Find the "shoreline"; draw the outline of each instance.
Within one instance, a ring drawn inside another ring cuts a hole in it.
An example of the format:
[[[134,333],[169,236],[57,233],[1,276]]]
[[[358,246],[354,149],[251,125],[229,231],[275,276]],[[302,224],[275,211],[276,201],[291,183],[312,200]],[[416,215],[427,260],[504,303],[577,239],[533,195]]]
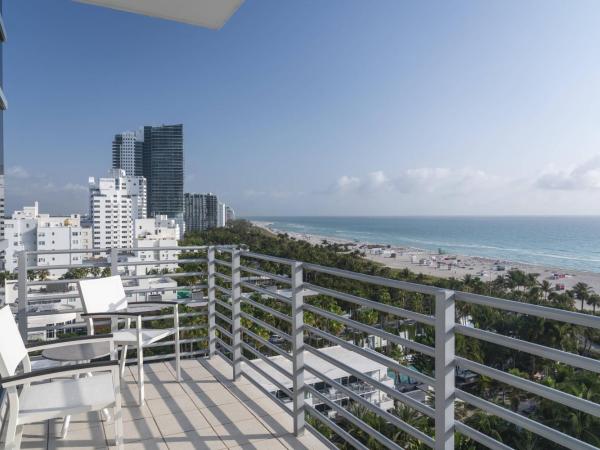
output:
[[[274,228],[270,222],[260,221],[250,221],[253,225],[275,234],[285,233],[296,239],[305,241],[315,245],[320,245],[325,241],[348,246],[349,250],[360,250],[364,257],[393,269],[407,269],[413,272],[443,278],[453,278],[461,279],[466,275],[478,277],[483,281],[492,281],[498,276],[503,276],[511,269],[518,269],[528,274],[538,274],[537,278],[539,282],[548,281],[552,287],[560,292],[570,289],[578,282],[587,283],[595,292],[600,293],[600,273],[558,268],[506,260],[455,254],[439,254],[433,251],[413,247],[397,246],[379,243],[364,242],[304,233],[288,232]],[[583,308],[591,310],[591,306],[586,304]],[[576,308],[580,303],[576,301]]]

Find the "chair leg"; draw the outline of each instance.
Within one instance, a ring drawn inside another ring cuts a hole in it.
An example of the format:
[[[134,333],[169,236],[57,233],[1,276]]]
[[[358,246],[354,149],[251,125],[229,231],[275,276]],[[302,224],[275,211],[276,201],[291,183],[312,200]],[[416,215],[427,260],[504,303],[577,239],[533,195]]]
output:
[[[120,365],[120,374],[121,378],[123,378],[125,374],[126,360],[127,353],[128,347],[129,346],[126,345],[122,346],[122,351]]]
[[[139,406],[143,406],[144,402],[144,379],[143,356],[143,347],[139,345],[137,349],[138,357],[138,377],[139,399]]]
[[[115,445],[117,450],[124,450],[123,423],[121,411],[121,408],[116,408],[115,406],[114,410],[114,414],[115,436]]]
[[[6,450],[19,450],[22,434],[22,426],[17,426],[16,420],[17,413],[9,410],[9,415],[8,422],[6,428],[6,440],[5,442]]]
[[[21,446],[22,437],[24,425],[18,425],[15,430],[13,435],[12,433],[12,439],[7,436],[6,449],[7,450],[20,450]]]
[[[64,418],[63,424],[62,426],[60,435],[60,439],[66,439],[68,432],[69,424],[70,426],[71,416],[69,415],[65,417]]]
[[[179,332],[177,329],[175,336],[175,345],[176,367],[176,378],[178,382],[181,382],[181,377],[180,356],[180,352]]]
[[[115,432],[115,445],[117,450],[124,450],[124,435],[122,415],[122,401],[120,387],[120,378],[113,370],[113,381],[115,392],[115,402],[114,406],[113,413]]]
[[[64,417],[59,438],[62,439],[66,439],[68,432],[69,424],[70,426],[71,417],[72,416],[68,415]],[[60,364],[62,366],[60,367],[65,366],[69,364],[65,362]],[[74,374],[73,379],[75,379],[79,378],[79,375],[75,375]]]

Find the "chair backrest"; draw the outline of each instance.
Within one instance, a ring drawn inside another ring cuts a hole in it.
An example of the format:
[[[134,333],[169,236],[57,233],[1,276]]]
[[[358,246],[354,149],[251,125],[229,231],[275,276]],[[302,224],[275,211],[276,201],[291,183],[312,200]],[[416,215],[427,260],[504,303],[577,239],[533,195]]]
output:
[[[14,375],[17,368],[24,358],[28,356],[27,351],[10,308],[8,305],[0,308],[0,376],[5,377]]]
[[[127,309],[127,300],[121,278],[119,275],[97,279],[88,279],[79,281],[78,286],[82,304],[85,313],[117,312],[122,310]]]

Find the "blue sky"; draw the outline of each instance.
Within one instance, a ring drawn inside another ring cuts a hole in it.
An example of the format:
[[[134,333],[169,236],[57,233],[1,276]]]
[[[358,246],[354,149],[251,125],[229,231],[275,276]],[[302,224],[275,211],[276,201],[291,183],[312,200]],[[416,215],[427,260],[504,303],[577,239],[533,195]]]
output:
[[[213,191],[244,215],[561,214],[600,214],[600,3],[596,1],[435,1],[421,2],[342,0],[319,1],[248,0],[227,25],[217,32],[62,0],[5,0],[4,17],[9,36],[4,48],[5,91],[10,105],[5,117],[8,212],[39,199],[43,211],[66,213],[87,209],[87,177],[104,175],[109,168],[112,135],[146,124],[184,123],[185,136],[186,191]]]

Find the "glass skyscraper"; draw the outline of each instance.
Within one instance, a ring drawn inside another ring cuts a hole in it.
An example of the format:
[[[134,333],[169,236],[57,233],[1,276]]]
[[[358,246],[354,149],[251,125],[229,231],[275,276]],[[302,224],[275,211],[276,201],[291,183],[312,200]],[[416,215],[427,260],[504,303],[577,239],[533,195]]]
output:
[[[147,179],[148,197],[148,216],[153,217],[159,215],[165,215],[178,221],[183,227],[183,186],[184,182],[183,167],[183,124],[175,125],[145,126],[143,130],[142,159],[142,175]]]
[[[217,196],[211,193],[205,194],[189,193],[185,193],[184,198],[184,218],[186,231],[201,231],[218,227],[218,214],[219,204]]]

